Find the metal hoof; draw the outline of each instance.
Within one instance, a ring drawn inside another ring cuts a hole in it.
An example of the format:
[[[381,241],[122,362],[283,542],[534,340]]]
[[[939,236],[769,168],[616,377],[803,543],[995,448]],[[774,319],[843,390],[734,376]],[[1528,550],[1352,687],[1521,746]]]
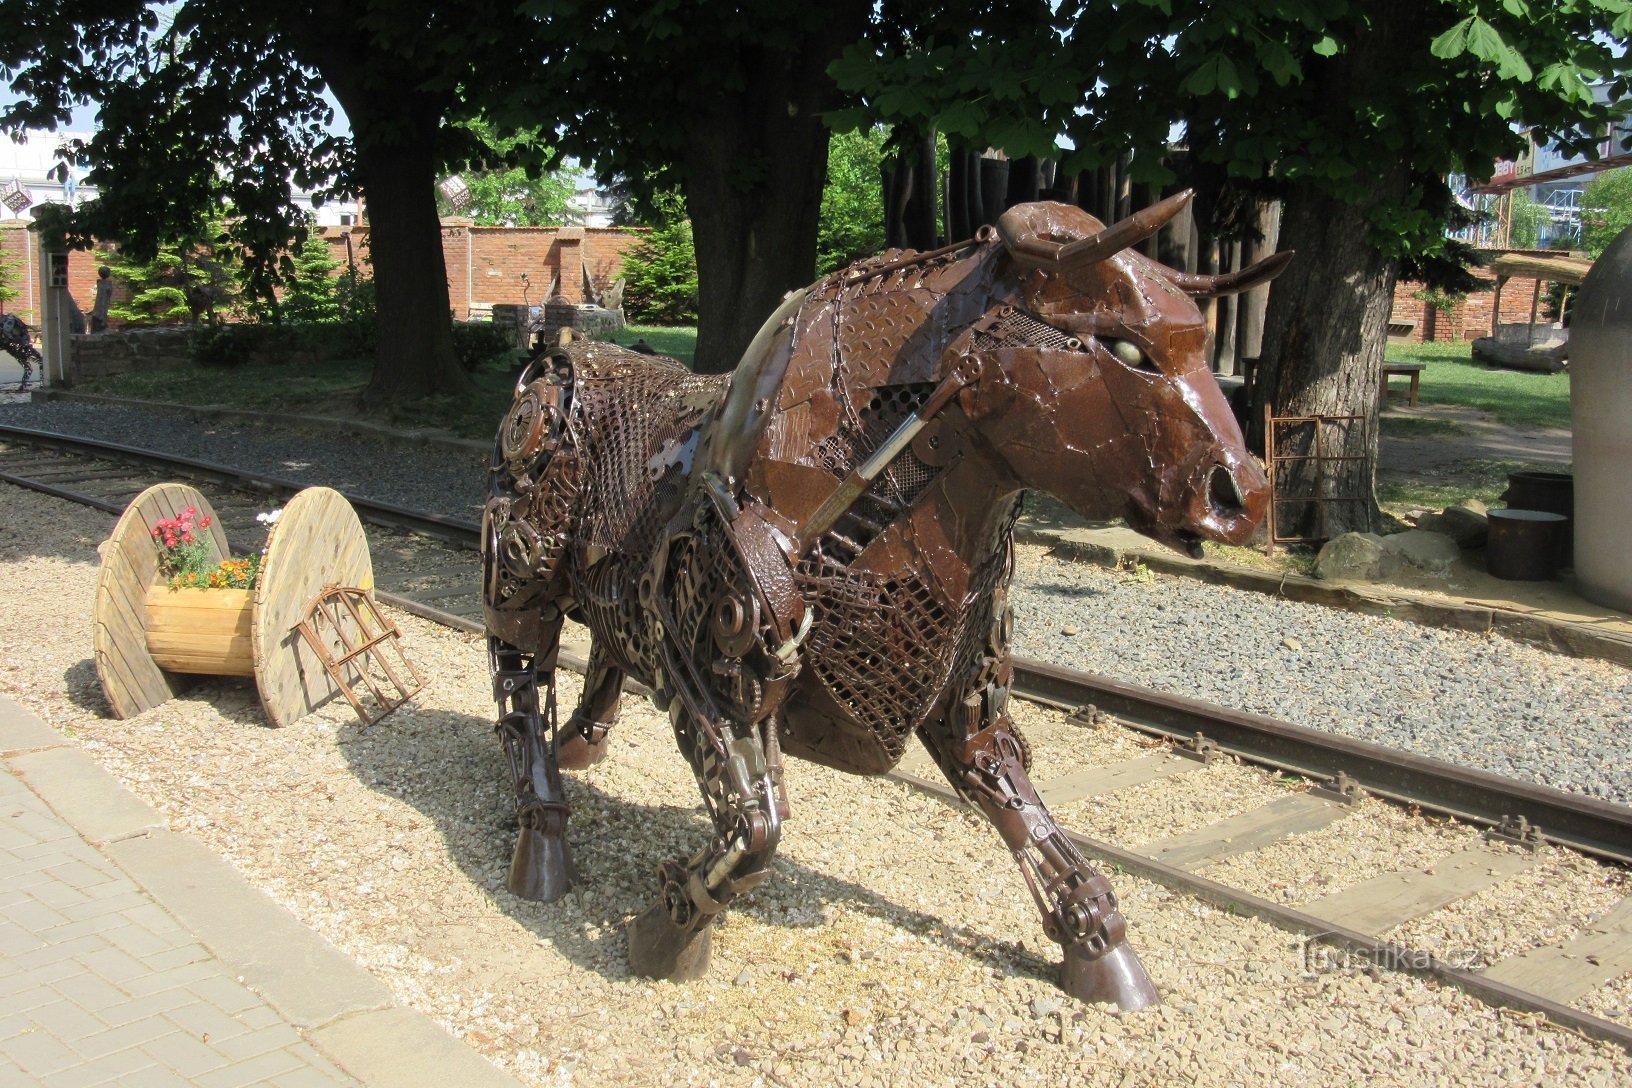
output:
[[[1064,990],[1082,1001],[1113,1003],[1125,1011],[1133,1011],[1160,1003],[1160,995],[1130,944],[1124,941],[1098,959],[1087,959],[1068,948],[1061,972],[1061,985]]]
[[[507,888],[518,897],[532,901],[550,902],[560,898],[569,891],[576,876],[563,829],[541,831],[524,824],[520,830],[507,881]]]
[[[636,976],[683,981],[699,978],[707,971],[710,960],[713,926],[705,924],[695,929],[684,928],[673,922],[662,899],[627,924],[630,969]]]
[[[557,764],[562,770],[581,771],[599,763],[606,757],[609,745],[609,739],[605,734],[597,743],[591,743],[580,734],[574,733],[557,742]]]

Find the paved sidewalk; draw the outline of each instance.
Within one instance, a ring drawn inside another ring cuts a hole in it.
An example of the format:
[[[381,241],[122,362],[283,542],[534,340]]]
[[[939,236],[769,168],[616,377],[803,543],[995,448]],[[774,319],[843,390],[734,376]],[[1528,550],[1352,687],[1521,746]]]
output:
[[[233,1086],[512,1086],[516,1083],[417,1011],[397,1006],[381,982],[305,927],[193,839],[166,830],[164,819],[126,790],[80,749],[9,698],[0,695],[0,1084],[72,1088],[102,1084],[133,1088],[164,1085]]]

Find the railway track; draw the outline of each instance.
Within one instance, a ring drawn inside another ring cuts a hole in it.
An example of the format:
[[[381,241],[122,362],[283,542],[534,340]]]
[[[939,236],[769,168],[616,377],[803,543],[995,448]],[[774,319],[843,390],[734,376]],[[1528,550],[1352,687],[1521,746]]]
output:
[[[1080,733],[1113,721],[1147,739],[1141,752],[1129,759],[1041,776],[1041,791],[1057,811],[1105,799],[1136,786],[1197,773],[1221,757],[1264,769],[1239,768],[1241,775],[1296,774],[1309,786],[1283,790],[1268,803],[1163,839],[1128,847],[1104,837],[1074,836],[1087,854],[1233,911],[1254,914],[1338,950],[1348,961],[1425,973],[1497,1005],[1539,1013],[1561,1025],[1632,1049],[1632,1026],[1576,1007],[1586,995],[1632,971],[1632,898],[1624,898],[1563,945],[1533,948],[1474,967],[1387,939],[1389,933],[1534,869],[1550,842],[1616,865],[1632,861],[1632,809],[1510,780],[1279,721],[1142,689],[1107,678],[1034,662],[1017,661],[1016,694],[1061,712],[1047,743],[1082,744]],[[1419,811],[1487,827],[1487,838],[1425,867],[1382,873],[1335,893],[1291,905],[1208,876],[1220,866],[1363,815],[1359,801],[1369,794]],[[0,427],[0,480],[116,514],[148,484],[178,477],[206,486],[231,540],[256,539],[255,515],[307,486],[299,482],[44,432]],[[370,535],[379,597],[388,603],[460,630],[480,633],[475,523],[351,497],[362,520],[378,528]],[[959,803],[926,758],[909,757],[893,776],[902,783]],[[567,663],[581,668],[587,647],[568,647]]]

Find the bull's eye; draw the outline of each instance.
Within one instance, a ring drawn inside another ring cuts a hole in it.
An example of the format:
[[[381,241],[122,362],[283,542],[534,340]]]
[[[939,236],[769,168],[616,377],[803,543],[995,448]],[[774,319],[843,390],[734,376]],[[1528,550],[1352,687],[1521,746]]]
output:
[[[1154,371],[1158,369],[1146,353],[1134,343],[1125,340],[1105,338],[1101,340],[1102,345],[1121,362],[1132,368]]]

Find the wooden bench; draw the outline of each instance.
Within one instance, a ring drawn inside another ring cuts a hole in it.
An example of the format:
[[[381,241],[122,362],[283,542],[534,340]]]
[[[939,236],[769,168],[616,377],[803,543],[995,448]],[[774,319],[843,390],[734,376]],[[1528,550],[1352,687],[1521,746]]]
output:
[[[1419,382],[1426,363],[1406,363],[1384,362],[1381,373],[1380,399],[1386,402],[1389,386],[1389,380],[1392,376],[1401,375],[1409,376],[1408,406],[1414,407],[1418,405]]]

